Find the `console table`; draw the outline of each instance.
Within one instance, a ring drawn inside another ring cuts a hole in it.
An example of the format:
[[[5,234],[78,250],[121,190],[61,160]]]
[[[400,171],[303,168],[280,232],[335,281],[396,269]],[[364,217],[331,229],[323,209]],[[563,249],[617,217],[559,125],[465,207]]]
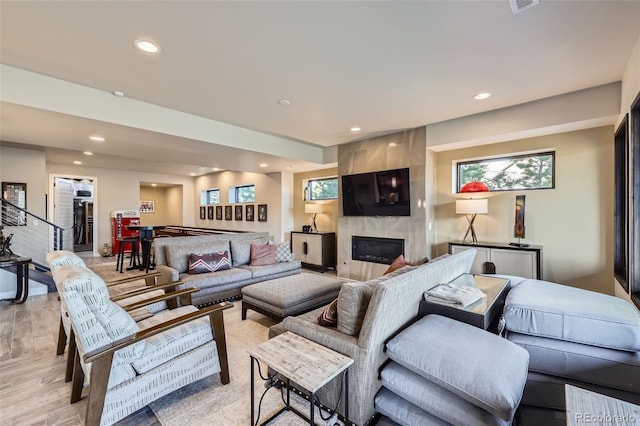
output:
[[[534,279],[542,280],[542,246],[535,245],[531,245],[524,247],[514,246],[504,243],[474,243],[459,241],[454,241],[449,243],[449,254],[455,254],[468,249],[473,248],[477,248],[477,254],[471,269],[471,273],[477,274],[488,273],[485,269],[485,264],[490,263],[495,264],[495,273],[500,274],[511,275]]]
[[[258,363],[258,369],[261,363],[266,364],[272,369],[286,377],[287,381],[286,405],[261,424],[266,424],[270,422],[284,411],[291,411],[314,426],[315,398],[316,392],[333,379],[343,372],[345,418],[348,425],[349,411],[348,400],[349,386],[348,369],[353,363],[352,359],[291,332],[287,331],[249,350],[251,361],[251,426],[256,424],[254,409],[254,364]],[[310,393],[310,413],[309,418],[290,405],[290,381],[292,381]]]
[[[5,268],[16,267],[16,294],[15,298],[9,299],[2,299],[2,301],[10,301],[17,304],[21,304],[25,302],[28,296],[29,284],[29,265],[33,259],[16,256],[0,256],[0,268],[7,269]]]

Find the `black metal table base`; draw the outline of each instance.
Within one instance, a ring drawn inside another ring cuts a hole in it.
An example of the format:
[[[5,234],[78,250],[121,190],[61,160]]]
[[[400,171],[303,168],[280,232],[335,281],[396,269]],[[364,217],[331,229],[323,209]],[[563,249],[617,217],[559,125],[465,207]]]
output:
[[[12,257],[0,258],[0,267],[16,266],[16,298],[2,299],[2,301],[9,301],[16,304],[21,304],[27,301],[29,289],[29,265],[32,259],[28,258]]]

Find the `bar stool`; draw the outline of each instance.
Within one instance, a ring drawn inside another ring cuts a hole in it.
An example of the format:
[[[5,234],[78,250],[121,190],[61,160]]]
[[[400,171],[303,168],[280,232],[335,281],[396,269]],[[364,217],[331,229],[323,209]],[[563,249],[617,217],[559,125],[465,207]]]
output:
[[[125,248],[128,243],[131,245],[130,267],[136,267],[140,262],[138,245],[139,243],[139,236],[131,236],[129,237],[120,237],[116,238],[119,243],[119,248],[117,256],[116,271],[123,272],[123,267],[125,255]]]

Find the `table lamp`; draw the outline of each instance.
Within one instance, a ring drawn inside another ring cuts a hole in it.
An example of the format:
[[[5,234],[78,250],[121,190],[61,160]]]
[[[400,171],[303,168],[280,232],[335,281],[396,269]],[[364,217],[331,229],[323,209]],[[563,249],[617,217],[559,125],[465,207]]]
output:
[[[312,232],[313,232],[317,233],[318,231],[316,224],[316,216],[318,213],[322,213],[322,205],[316,204],[305,204],[305,213],[308,214],[312,214]]]
[[[469,225],[464,237],[462,241],[466,241],[468,235],[471,234],[473,245],[478,243],[476,234],[473,225],[477,214],[488,214],[488,199],[463,199],[461,200],[456,200],[456,214],[465,214]],[[474,181],[463,185],[460,191],[462,193],[468,193],[485,192],[489,191],[489,187],[481,182]]]

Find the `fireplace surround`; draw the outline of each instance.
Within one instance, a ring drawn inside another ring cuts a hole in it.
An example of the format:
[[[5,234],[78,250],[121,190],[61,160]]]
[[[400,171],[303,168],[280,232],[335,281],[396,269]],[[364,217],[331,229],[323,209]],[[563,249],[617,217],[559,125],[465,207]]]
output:
[[[404,254],[404,239],[388,238],[360,236],[352,236],[352,259],[360,261],[385,264],[391,264],[399,255]]]

